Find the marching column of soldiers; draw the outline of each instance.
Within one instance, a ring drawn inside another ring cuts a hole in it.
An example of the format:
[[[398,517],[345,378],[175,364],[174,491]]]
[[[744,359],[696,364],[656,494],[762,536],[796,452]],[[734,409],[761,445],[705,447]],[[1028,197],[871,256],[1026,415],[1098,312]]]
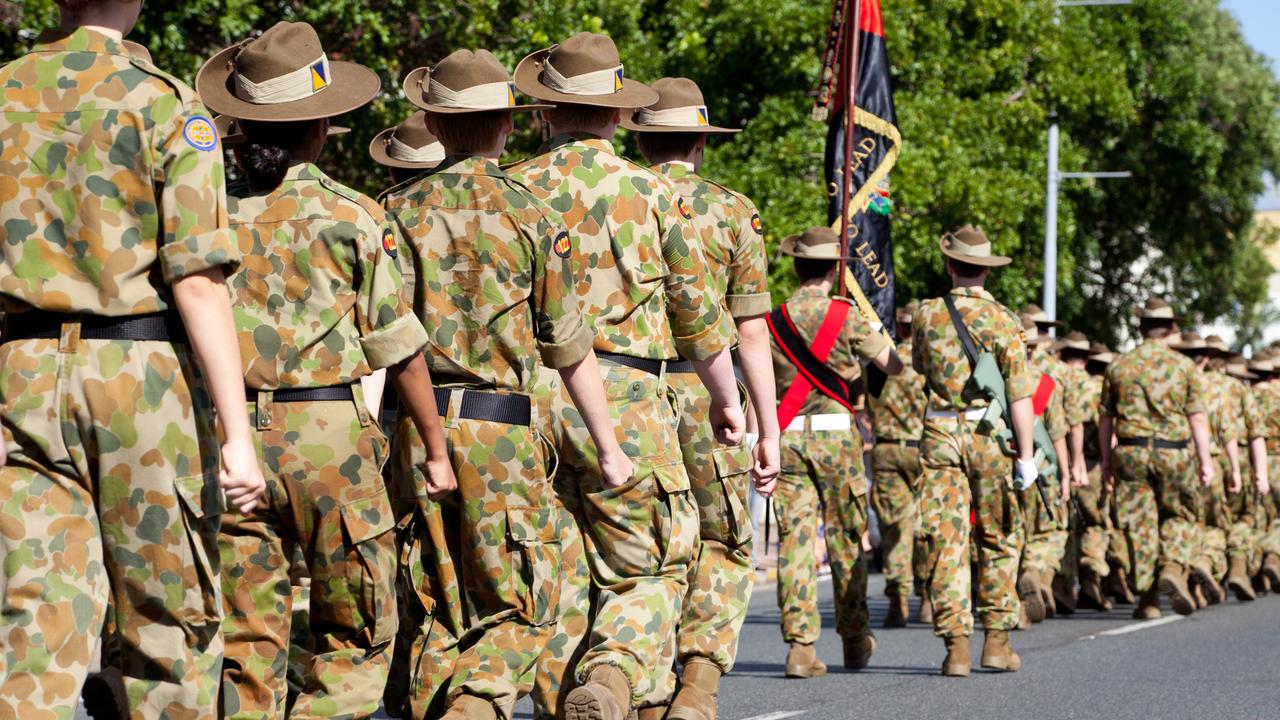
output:
[[[0,72],[2,160],[0,406],[6,459],[0,471],[0,717],[70,720],[81,701],[95,718],[371,717],[506,719],[527,695],[538,718],[715,720],[721,678],[732,670],[755,578],[749,492],[775,496],[780,539],[779,602],[788,678],[819,676],[818,528],[831,566],[844,668],[868,668],[878,647],[868,613],[866,536],[873,510],[882,534],[889,628],[908,625],[911,594],[945,646],[942,675],[968,676],[975,619],[983,628],[982,667],[1018,671],[1010,634],[1052,616],[1132,602],[1136,618],[1182,613],[1280,590],[1280,499],[1268,483],[1280,456],[1280,352],[1235,356],[1220,338],[1181,332],[1173,308],[1156,299],[1137,310],[1142,344],[1119,357],[1076,331],[1054,341],[1052,320],[1034,305],[1015,315],[983,288],[991,271],[1005,264],[979,227],[966,226],[939,239],[952,290],[898,311],[899,344],[858,303],[836,295],[843,243],[829,228],[811,228],[783,240],[800,285],[782,306],[771,308],[763,223],[750,199],[702,175],[708,137],[738,131],[712,125],[700,88],[684,77],[635,82],[608,36],[583,32],[524,58],[511,73],[489,50],[459,50],[406,76],[401,90],[416,112],[372,140],[370,157],[388,169],[390,187],[376,201],[333,180],[318,164],[336,117],[359,110],[383,90],[375,72],[330,58],[311,25],[284,22],[213,55],[190,86],[154,66],[145,47],[127,41],[142,0],[58,0],[63,22]],[[532,159],[499,165],[518,117],[540,111],[551,137]],[[647,166],[622,158],[611,143],[619,125],[635,134]],[[864,397],[873,443],[859,432]],[[237,179],[226,185],[225,148]]]

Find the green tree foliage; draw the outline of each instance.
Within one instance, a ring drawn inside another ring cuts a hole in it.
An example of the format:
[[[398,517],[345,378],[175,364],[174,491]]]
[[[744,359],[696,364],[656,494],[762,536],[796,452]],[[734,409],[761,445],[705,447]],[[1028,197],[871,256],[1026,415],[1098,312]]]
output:
[[[901,299],[933,296],[945,286],[937,237],[965,221],[982,225],[999,249],[1017,261],[995,277],[994,290],[1008,304],[1019,305],[1040,295],[1046,128],[1054,113],[1063,127],[1062,170],[1130,170],[1133,180],[1065,183],[1060,206],[1059,314],[1071,324],[1112,342],[1125,333],[1129,305],[1157,292],[1205,319],[1233,312],[1245,325],[1264,317],[1267,265],[1247,238],[1253,199],[1261,190],[1263,171],[1280,171],[1279,85],[1264,59],[1245,45],[1236,22],[1213,0],[1136,0],[1131,7],[1062,8],[1057,25],[1053,0],[882,0],[905,150],[893,177],[895,251]],[[753,197],[760,207],[772,251],[783,236],[826,220],[822,160],[825,126],[808,119],[830,5],[820,0],[466,0],[333,0],[303,4],[290,0],[151,0],[134,39],[151,48],[158,64],[187,79],[219,48],[281,19],[309,21],[318,29],[333,57],[369,64],[383,77],[385,92],[372,106],[343,119],[355,132],[333,140],[324,163],[337,177],[372,194],[386,184],[386,176],[364,153],[371,136],[409,114],[398,81],[411,68],[435,61],[457,47],[490,47],[511,67],[526,53],[580,30],[608,32],[619,45],[630,78],[688,75],[702,85],[716,123],[745,126],[745,133],[711,145],[705,173]],[[57,15],[51,0],[0,1],[0,55],[14,57]],[[536,121],[523,123],[509,147],[511,159],[533,152],[544,136]],[[793,287],[789,263],[778,257],[773,269],[775,298]],[[623,148],[635,152],[624,132]]]

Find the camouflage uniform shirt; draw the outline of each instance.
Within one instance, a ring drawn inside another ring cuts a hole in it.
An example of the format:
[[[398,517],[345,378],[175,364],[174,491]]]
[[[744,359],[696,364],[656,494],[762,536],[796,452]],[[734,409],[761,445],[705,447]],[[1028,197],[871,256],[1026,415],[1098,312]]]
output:
[[[422,349],[427,337],[403,293],[393,237],[378,203],[332,180],[313,164],[302,163],[292,166],[280,186],[266,193],[253,192],[246,184],[235,184],[228,190],[231,225],[244,258],[242,269],[229,279],[247,387],[265,390],[346,385],[375,370],[397,364]]]
[[[927,408],[927,397],[924,378],[911,365],[912,347],[909,339],[897,349],[904,365],[903,372],[887,379],[878,398],[868,394],[867,407],[876,437],[895,441],[920,440],[923,434],[925,413]]]
[[[835,343],[825,364],[849,383],[854,383],[861,375],[860,357],[870,360],[880,354],[890,343],[886,336],[874,328],[855,306],[850,309],[840,336],[842,341]],[[797,331],[807,345],[811,345],[821,326],[833,298],[815,287],[799,287],[786,302],[788,313]],[[774,341],[772,347],[773,364],[778,397],[782,398],[795,380],[797,371]],[[834,400],[814,389],[799,410],[800,415],[845,413],[846,409]],[[838,302],[851,302],[841,298],[834,298]]]
[[[1187,441],[1190,437],[1189,414],[1208,411],[1204,376],[1189,359],[1159,342],[1149,340],[1118,358],[1107,370],[1102,392],[1101,411],[1113,419],[1116,435],[1121,438],[1154,438],[1174,441]]]
[[[405,264],[407,278],[412,278],[414,308],[426,326],[429,338],[427,359],[434,378],[440,383],[457,382],[485,388],[527,391],[539,366],[538,353],[547,367],[562,368],[581,361],[591,348],[592,337],[583,322],[574,293],[568,237],[555,214],[546,210],[525,187],[511,179],[493,162],[482,158],[449,159],[431,173],[388,191],[380,200],[410,257]]]
[[[733,318],[747,318],[767,314],[771,306],[768,284],[763,225],[753,203],[744,196],[697,175],[684,163],[663,163],[653,169],[672,182],[675,190],[693,212],[692,224],[697,233],[708,269],[708,276],[716,296],[724,299],[724,308]]]
[[[223,156],[209,115],[188,86],[153,66],[144,48],[82,28],[72,33],[47,32],[29,54],[0,69],[3,109],[0,113],[0,217],[4,250],[0,263],[0,310],[17,313],[33,307],[47,311],[112,316],[129,316],[159,312],[173,307],[167,284],[193,273],[217,267],[233,270],[241,256],[227,233]]]
[[[585,324],[595,330],[594,350],[657,360],[679,356],[699,361],[731,345],[734,335],[731,317],[722,311],[692,225],[693,211],[676,194],[669,181],[617,155],[610,142],[598,138],[561,135],[551,139],[546,152],[517,166],[511,176],[562,216],[568,232],[568,252],[572,253],[576,290]]]
[[[914,317],[912,349],[914,367],[925,379],[927,388],[931,395],[930,408],[942,410],[958,410],[986,405],[985,400],[964,398],[964,390],[972,371],[943,299],[936,298],[922,302]],[[1005,382],[1009,403],[1031,397],[1037,387],[1038,377],[1029,367],[1021,325],[1017,318],[984,288],[955,288],[950,291],[961,317],[981,352],[985,349],[993,354]]]

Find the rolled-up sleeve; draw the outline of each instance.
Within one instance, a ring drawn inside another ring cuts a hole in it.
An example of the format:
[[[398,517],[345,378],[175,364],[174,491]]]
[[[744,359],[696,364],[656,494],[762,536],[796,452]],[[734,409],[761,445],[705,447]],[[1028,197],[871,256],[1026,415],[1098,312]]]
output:
[[[732,227],[735,237],[734,249],[729,268],[729,280],[726,304],[731,315],[737,319],[753,317],[768,313],[771,308],[771,298],[769,294],[767,260],[764,242],[764,230],[755,208],[744,198],[740,198],[741,209]]]
[[[241,255],[228,228],[223,153],[208,113],[197,103],[176,114],[160,137],[161,166],[163,170],[159,195],[160,235],[162,240],[159,255],[162,277],[167,284],[189,275],[220,266],[229,274],[239,266]]]
[[[360,254],[361,278],[356,305],[357,322],[361,336],[360,341],[370,367],[376,370],[394,365],[422,350],[428,339],[425,329],[413,311],[395,258],[395,232],[380,217],[361,225]]]
[[[539,300],[536,310],[538,350],[544,364],[551,369],[559,369],[571,366],[583,360],[591,350],[594,336],[585,326],[574,289],[574,275],[570,258],[576,247],[569,236],[569,232],[557,221],[548,220],[544,217],[537,225],[538,237],[534,237],[534,296]],[[567,257],[555,251],[556,241],[565,242],[571,250]]]
[[[658,218],[663,238],[662,249],[663,257],[668,269],[664,290],[673,339],[677,352],[686,359],[703,360],[732,345],[735,334],[731,316],[722,310],[709,281],[707,265],[694,229],[679,216],[675,199],[667,194],[659,199]]]

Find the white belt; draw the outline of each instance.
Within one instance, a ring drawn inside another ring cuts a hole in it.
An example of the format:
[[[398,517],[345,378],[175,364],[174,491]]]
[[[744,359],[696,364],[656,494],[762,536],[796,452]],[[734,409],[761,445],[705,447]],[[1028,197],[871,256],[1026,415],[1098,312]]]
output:
[[[963,411],[932,409],[927,411],[926,416],[934,418],[964,419],[975,422],[981,420],[987,412],[989,408],[983,407],[978,408],[974,408]]]
[[[812,432],[837,431],[850,431],[853,427],[850,413],[833,413],[832,414],[804,415],[796,416],[783,431],[786,432],[802,432],[806,430],[806,419],[808,422],[808,430]]]

